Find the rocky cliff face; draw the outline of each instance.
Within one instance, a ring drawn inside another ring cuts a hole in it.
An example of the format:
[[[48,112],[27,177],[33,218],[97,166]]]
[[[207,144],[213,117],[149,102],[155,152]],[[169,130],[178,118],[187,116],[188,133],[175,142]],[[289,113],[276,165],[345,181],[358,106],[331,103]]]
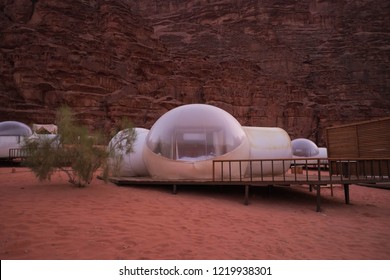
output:
[[[142,18],[133,14],[128,4],[124,1],[43,1],[16,0],[18,1],[2,1],[1,26],[2,26],[0,46],[2,55],[0,88],[1,104],[0,115],[2,119],[16,119],[27,122],[53,122],[56,108],[64,104],[71,106],[78,114],[78,118],[91,127],[103,127],[110,128],[113,122],[124,116],[131,118],[137,125],[150,126],[157,116],[181,103],[172,99],[161,90],[164,85],[164,80],[172,74],[171,60],[167,57],[164,45],[152,37],[153,31]]]
[[[76,110],[80,119],[92,127],[104,127],[108,129],[122,116],[129,116],[136,126],[150,127],[161,114],[178,105],[190,103],[206,103],[218,106],[228,111],[244,125],[283,127],[293,137],[308,137],[324,145],[324,128],[331,125],[375,118],[390,115],[389,85],[390,81],[390,1],[352,0],[337,1],[325,0],[282,1],[274,0],[259,1],[245,0],[120,0],[116,1],[94,0],[75,1],[41,0],[0,0],[0,48],[1,52],[0,73],[0,120],[13,119],[29,122],[53,122],[56,107],[66,103]]]

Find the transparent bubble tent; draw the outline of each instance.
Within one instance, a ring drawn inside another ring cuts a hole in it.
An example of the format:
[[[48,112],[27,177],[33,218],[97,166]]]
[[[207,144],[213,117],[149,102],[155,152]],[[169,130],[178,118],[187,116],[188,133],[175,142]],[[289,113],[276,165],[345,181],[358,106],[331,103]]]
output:
[[[148,129],[140,128],[134,128],[136,135],[136,139],[133,144],[132,151],[129,153],[123,150],[119,149],[116,145],[118,141],[121,141],[121,136],[124,132],[122,131],[118,132],[111,140],[109,144],[109,149],[114,148],[114,153],[119,156],[118,158],[118,162],[115,162],[116,160],[114,156],[110,159],[110,165],[115,168],[115,176],[148,176],[149,174],[143,159],[143,150],[145,142],[146,137],[149,131]],[[123,145],[125,140],[122,140]]]
[[[150,130],[139,128],[135,128],[138,136],[131,153],[127,154],[122,151],[123,161],[120,171],[120,176],[148,176],[161,179],[212,179],[213,174],[213,160],[281,159],[313,157],[327,152],[318,147],[312,141],[302,138],[292,141],[285,130],[275,127],[255,127],[243,126],[229,113],[217,107],[203,104],[190,104],[175,108],[161,116],[155,123]],[[241,174],[239,166],[232,168],[231,174],[224,173],[224,176],[231,176],[237,178],[241,176],[259,175],[282,174],[287,172],[292,162],[287,161],[279,162],[264,161],[261,166],[252,166],[250,170],[248,162],[243,162],[241,166]],[[220,169],[215,168],[215,176],[220,177]],[[111,141],[110,145],[119,139],[117,134]]]
[[[32,133],[32,129],[31,131],[30,127],[23,123],[15,121],[3,121],[5,122],[0,122],[0,136],[30,136]]]
[[[152,177],[172,179],[187,179],[212,178],[212,160],[217,159],[241,159],[249,157],[249,142],[243,129],[236,119],[232,115],[221,109],[210,105],[200,104],[192,104],[178,107],[166,113],[158,119],[151,129],[147,136],[143,154],[145,163],[149,172]],[[239,176],[238,170],[231,175],[233,176]]]
[[[23,143],[24,139],[32,135],[32,130],[25,124],[20,122],[14,121],[5,121],[0,123],[0,158],[9,158],[9,149],[15,149],[20,148]]]
[[[315,143],[308,139],[302,138],[298,138],[293,140],[292,140],[291,144],[292,144],[293,155],[297,157],[314,157],[318,155],[319,155],[319,149]]]

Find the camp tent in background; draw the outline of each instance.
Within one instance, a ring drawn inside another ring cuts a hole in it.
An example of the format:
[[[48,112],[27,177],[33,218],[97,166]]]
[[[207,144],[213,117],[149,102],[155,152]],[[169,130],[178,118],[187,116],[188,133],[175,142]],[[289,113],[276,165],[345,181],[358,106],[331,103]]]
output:
[[[34,133],[39,134],[57,134],[58,132],[58,128],[56,125],[52,124],[33,124],[32,129]]]
[[[23,143],[26,138],[32,136],[32,130],[25,124],[20,122],[14,121],[5,121],[0,123],[0,158],[9,158],[9,149],[16,149],[21,148]]]
[[[32,125],[33,135],[28,139],[42,143],[48,141],[52,143],[52,145],[58,145],[59,143],[58,127],[56,125],[52,124],[34,124]]]

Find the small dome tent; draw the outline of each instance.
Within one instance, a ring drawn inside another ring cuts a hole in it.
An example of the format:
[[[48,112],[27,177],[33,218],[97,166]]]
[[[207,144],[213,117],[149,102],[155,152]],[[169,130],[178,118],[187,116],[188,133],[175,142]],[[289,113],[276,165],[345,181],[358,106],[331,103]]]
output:
[[[0,123],[0,158],[9,158],[9,149],[17,149],[21,147],[25,138],[31,136],[32,132],[30,128],[25,124],[20,122],[14,121],[5,121]]]
[[[318,155],[319,153],[319,149],[315,143],[308,139],[302,138],[299,138],[292,140],[291,145],[292,143],[292,150],[293,156],[298,157],[314,157]]]
[[[0,136],[30,136],[32,133],[30,127],[23,123],[15,121],[3,121],[5,122],[0,122]]]
[[[292,157],[291,139],[286,131],[280,128],[274,127],[250,127],[244,126],[243,128],[249,140],[250,146],[250,159],[288,159]],[[282,161],[277,161],[273,162],[269,161],[264,161],[261,166],[258,164],[252,164],[252,175],[269,175],[273,173],[275,175],[286,173],[289,169],[290,163],[289,161],[284,161],[284,167]],[[247,175],[251,174],[248,165]]]
[[[294,139],[292,142],[292,147],[293,157],[294,159],[301,158],[304,160],[294,160],[295,165],[296,164],[311,164],[316,165],[318,162],[318,158],[321,158],[320,162],[323,163],[327,163],[327,159],[328,155],[327,152],[327,148],[323,147],[318,147],[315,143],[308,139],[302,138],[297,138],[299,139]],[[316,158],[312,160],[307,160],[310,158]]]
[[[172,179],[203,179],[212,177],[212,160],[221,159],[240,159],[249,157],[249,144],[246,135],[238,121],[231,115],[225,111],[214,106],[202,104],[191,104],[178,107],[166,113],[158,119],[151,129],[146,139],[146,143],[144,147],[144,160],[149,172],[152,177]],[[239,171],[233,171],[232,176],[239,177]]]
[[[115,158],[110,158],[110,163],[113,167],[119,170],[115,170],[118,176],[127,176],[131,177],[140,176],[145,176],[149,175],[148,171],[145,165],[143,158],[143,151],[146,137],[149,131],[148,129],[140,128],[135,128],[136,138],[133,144],[132,151],[127,154],[125,150],[121,150],[117,147],[115,147],[118,142],[122,139],[121,135],[125,132],[123,131],[118,132],[111,140],[108,146],[110,150],[111,148],[115,149],[115,154],[123,157],[119,162],[115,162]]]

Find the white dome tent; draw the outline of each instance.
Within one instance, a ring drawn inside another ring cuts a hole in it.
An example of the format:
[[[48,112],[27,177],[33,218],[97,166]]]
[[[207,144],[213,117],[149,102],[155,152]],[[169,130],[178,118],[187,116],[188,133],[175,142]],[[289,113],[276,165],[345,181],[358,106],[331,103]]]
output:
[[[319,153],[319,149],[315,143],[308,139],[302,138],[298,138],[293,140],[292,141],[292,152],[295,157],[314,157],[318,155]]]
[[[9,158],[9,149],[17,149],[21,148],[23,143],[26,138],[32,135],[32,130],[25,124],[20,122],[14,121],[5,121],[0,123],[0,158]]]
[[[144,160],[149,172],[152,177],[167,179],[208,179],[212,178],[212,160],[244,159],[249,157],[249,143],[245,133],[241,126],[235,118],[224,110],[210,105],[200,104],[191,104],[178,107],[166,113],[158,119],[151,129],[146,139],[146,143],[144,149]],[[234,177],[240,176],[238,170],[230,174]]]
[[[292,140],[291,145],[292,143],[292,150],[293,158],[296,159],[305,159],[303,160],[295,160],[294,163],[297,164],[317,164],[319,160],[307,160],[311,158],[321,159],[320,162],[322,163],[326,163],[327,161],[328,154],[327,153],[327,148],[323,147],[319,147],[312,141],[308,139],[304,138],[299,138]]]
[[[116,161],[115,157],[110,159],[110,163],[113,168],[117,168],[119,170],[115,170],[115,175],[120,176],[127,176],[131,177],[140,176],[148,176],[149,174],[144,162],[143,157],[143,150],[145,142],[146,137],[149,131],[148,129],[140,128],[134,128],[136,134],[136,138],[133,144],[132,150],[129,154],[124,150],[119,149],[119,147],[115,147],[118,141],[124,141],[121,136],[125,131],[118,132],[111,140],[109,144],[109,149],[113,148],[116,156],[117,155],[121,157],[121,160],[118,162],[114,162]]]

